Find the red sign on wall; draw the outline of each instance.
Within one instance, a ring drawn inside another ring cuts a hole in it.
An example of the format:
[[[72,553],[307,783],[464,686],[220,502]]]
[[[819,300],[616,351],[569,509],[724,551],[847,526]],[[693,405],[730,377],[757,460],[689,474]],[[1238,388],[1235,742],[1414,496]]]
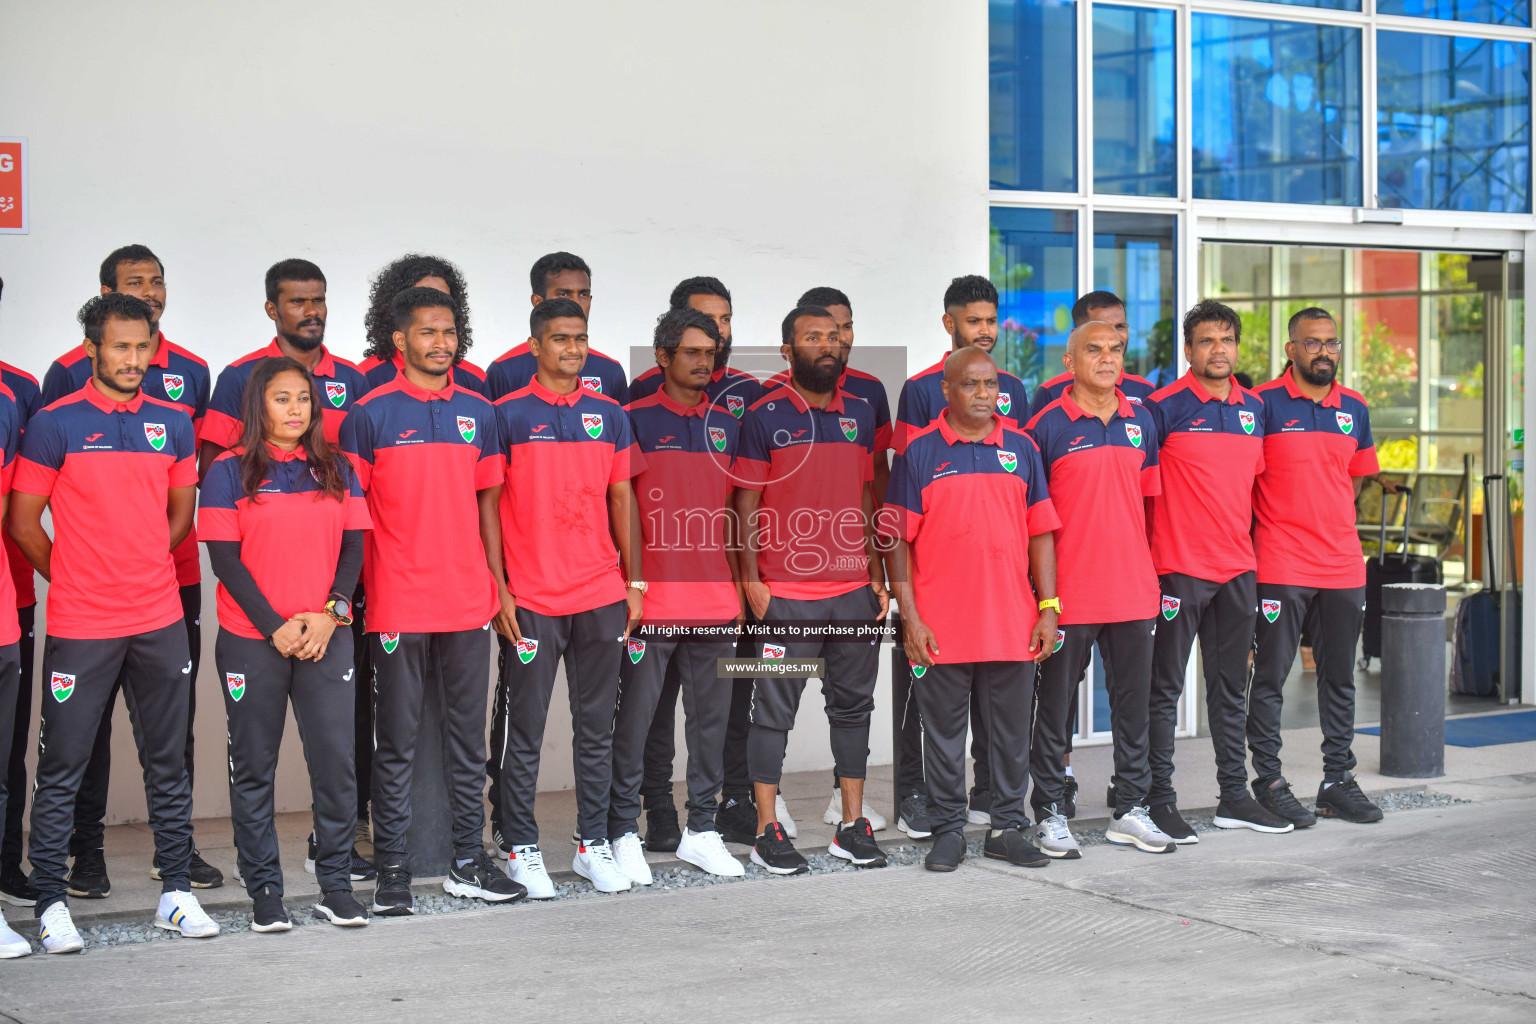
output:
[[[28,233],[29,227],[27,181],[27,142],[26,138],[0,137],[0,233]]]

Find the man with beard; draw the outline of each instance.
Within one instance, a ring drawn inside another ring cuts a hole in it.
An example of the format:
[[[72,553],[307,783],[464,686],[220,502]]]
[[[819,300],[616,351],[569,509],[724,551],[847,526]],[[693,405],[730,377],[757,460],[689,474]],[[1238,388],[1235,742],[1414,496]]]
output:
[[[1071,317],[1074,329],[1092,321],[1107,323],[1114,328],[1123,343],[1129,344],[1130,331],[1124,301],[1112,292],[1097,290],[1082,295],[1071,307]],[[1061,396],[1073,382],[1073,374],[1069,368],[1060,374],[1041,384],[1031,398],[1029,416],[1033,417],[1047,405]],[[1123,373],[1116,385],[1132,404],[1143,404],[1156,388],[1149,380],[1136,375]],[[1063,366],[1067,366],[1067,356],[1063,353]]]
[[[148,247],[136,244],[117,248],[104,259],[99,270],[100,294],[124,293],[141,299],[153,312],[151,350],[139,384],[144,394],[182,408],[193,421],[194,442],[200,433],[210,398],[211,377],[205,361],[167,339],[161,328],[167,293],[163,264]],[[106,898],[112,890],[104,858],[104,824],[110,775],[112,720],[120,684],[109,695],[95,745],[75,803],[75,827],[71,842],[73,861],[69,882],[69,894],[81,898]],[[194,771],[194,721],[201,648],[201,605],[200,560],[195,528],[173,552],[191,662],[186,681],[190,690],[185,761],[190,779]],[[92,364],[83,342],[55,361],[44,376],[41,401],[45,406],[79,390],[92,378]],[[194,847],[190,880],[194,888],[214,888],[223,885],[223,873],[203,860]],[[153,866],[150,877],[159,879],[159,867]]]
[[[799,306],[784,318],[780,332],[793,379],[756,402],[744,419],[738,474],[737,505],[745,541],[741,573],[750,610],[765,626],[759,656],[764,660],[823,658],[822,683],[841,798],[841,820],[828,850],[858,866],[883,866],[886,862],[862,808],[879,644],[870,629],[885,618],[888,607],[883,568],[874,543],[871,481],[875,423],[869,404],[836,387],[844,368],[835,320],[823,307]],[[809,868],[776,818],[776,803],[789,731],[793,726],[807,677],[767,675],[754,680],[748,752],[756,799],[758,834],[750,857],[774,874],[801,874]]]
[[[1382,811],[1367,799],[1351,773],[1356,763],[1351,747],[1354,724],[1354,654],[1363,619],[1365,573],[1355,526],[1354,502],[1365,478],[1379,471],[1365,399],[1336,381],[1341,346],[1332,314],[1313,306],[1293,314],[1288,325],[1288,371],[1256,390],[1264,403],[1264,468],[1255,481],[1254,502],[1259,610],[1255,620],[1256,644],[1246,732],[1256,778],[1251,787],[1261,806],[1302,829],[1316,820],[1294,797],[1280,770],[1282,687],[1296,656],[1303,622],[1310,624],[1316,664],[1324,775],[1316,800],[1317,814],[1362,823],[1382,820]]]

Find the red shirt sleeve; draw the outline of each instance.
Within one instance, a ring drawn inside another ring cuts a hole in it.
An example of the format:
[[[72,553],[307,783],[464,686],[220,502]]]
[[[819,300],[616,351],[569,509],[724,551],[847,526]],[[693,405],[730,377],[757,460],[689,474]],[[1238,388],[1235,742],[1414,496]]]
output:
[[[1361,448],[1352,456],[1348,468],[1349,476],[1358,477],[1372,476],[1380,471],[1379,463],[1374,445],[1366,448]]]

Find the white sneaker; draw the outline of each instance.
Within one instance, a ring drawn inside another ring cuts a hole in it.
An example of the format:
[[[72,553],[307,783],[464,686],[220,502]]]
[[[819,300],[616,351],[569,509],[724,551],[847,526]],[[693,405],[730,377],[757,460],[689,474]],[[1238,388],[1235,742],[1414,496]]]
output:
[[[726,877],[739,877],[744,875],[744,866],[726,850],[722,837],[718,831],[694,832],[686,827],[675,855],[681,860],[711,874]]]
[[[84,943],[73,923],[66,904],[61,901],[50,905],[42,914],[39,924],[40,939],[46,952],[51,954],[73,953],[81,951],[84,947]]]
[[[1175,852],[1178,844],[1169,836],[1160,830],[1152,820],[1146,806],[1135,806],[1117,819],[1113,819],[1106,830],[1105,839],[1111,844],[1132,846],[1144,852],[1162,854]]]
[[[839,826],[842,824],[842,799],[840,789],[834,788],[828,807],[823,816],[823,823]],[[887,828],[887,821],[866,802],[862,801],[862,816],[869,821],[872,831],[878,832]]]
[[[798,837],[798,830],[796,824],[788,812],[782,794],[776,794],[775,801],[775,812],[776,818],[787,836],[792,839]]]
[[[556,898],[557,891],[545,868],[542,853],[537,845],[511,846],[508,861],[508,873],[512,880],[524,886],[527,891],[527,898],[539,900]]]
[[[612,893],[627,891],[633,884],[629,875],[621,869],[615,859],[609,842],[605,840],[597,842],[584,842],[579,846],[571,867],[575,873],[589,880],[598,891]]]
[[[26,956],[31,953],[32,949],[28,940],[11,929],[4,920],[0,917],[0,959],[12,959]]]
[[[636,832],[629,832],[612,843],[612,852],[619,869],[636,885],[647,886],[653,883],[654,879],[644,853],[640,838]]]
[[[188,891],[172,891],[161,894],[153,925],[165,930],[177,931],[186,938],[205,938],[218,936],[221,927],[204,912],[195,896]]]

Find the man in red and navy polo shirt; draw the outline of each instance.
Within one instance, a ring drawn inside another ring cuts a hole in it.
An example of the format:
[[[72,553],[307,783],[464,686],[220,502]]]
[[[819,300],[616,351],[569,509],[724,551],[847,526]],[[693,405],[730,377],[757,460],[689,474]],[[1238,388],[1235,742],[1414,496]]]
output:
[[[191,530],[197,481],[192,421],[179,407],[143,395],[139,389],[153,340],[151,308],[135,297],[112,293],[93,298],[79,313],[95,374],[80,391],[42,409],[27,426],[10,509],[10,531],[32,565],[50,582],[43,670],[42,742],[34,792],[29,856],[46,947],[59,952],[80,947],[65,905],[65,870],[75,799],[108,699],[121,675],[134,721],[163,893],[154,923],[200,937],[218,933],[190,893],[191,789],[185,759],[190,659],[171,551]],[[103,548],[103,528],[136,541]],[[44,508],[51,508],[55,541],[40,526]]]
[[[200,435],[211,392],[211,376],[205,361],[166,338],[161,328],[167,292],[162,261],[144,245],[129,245],[112,251],[100,265],[100,294],[121,293],[142,299],[154,313],[152,351],[139,383],[145,395],[179,406],[192,418],[195,439]],[[110,887],[103,857],[104,824],[111,767],[112,720],[117,697],[115,688],[104,713],[92,758],[76,799],[76,822],[70,850],[76,861],[70,879],[73,894],[85,897],[105,896]],[[196,711],[196,683],[201,661],[201,567],[195,527],[173,553],[192,663],[188,676],[189,700],[186,760],[189,777],[194,777],[194,723]],[[41,402],[48,405],[80,390],[92,377],[92,366],[83,343],[53,362],[44,377]],[[197,889],[222,886],[222,872],[203,861],[194,848],[191,880]]]
[[[1280,724],[1283,684],[1295,659],[1304,621],[1313,626],[1324,775],[1316,800],[1317,814],[1357,822],[1380,821],[1383,812],[1366,798],[1353,776],[1354,660],[1364,609],[1365,569],[1355,525],[1354,503],[1364,478],[1380,472],[1364,397],[1337,383],[1340,346],[1334,319],[1326,310],[1312,306],[1291,316],[1286,353],[1291,365],[1282,376],[1256,389],[1265,407],[1264,469],[1257,478],[1254,499],[1259,609],[1255,623],[1255,654],[1246,731],[1256,777],[1252,787],[1261,805],[1304,828],[1316,818],[1295,800],[1282,774]]]
[[[709,403],[725,408],[738,420],[765,392],[763,385],[751,374],[730,366],[732,319],[731,293],[719,279],[705,276],[689,278],[679,283],[671,293],[669,309],[693,309],[706,315],[714,322],[721,339],[721,345],[715,356],[714,368],[705,392]],[[659,365],[653,365],[630,382],[628,396],[631,403],[650,396],[660,390],[665,378],[665,370]]]
[[[949,356],[943,375],[947,407],[934,424],[913,437],[894,465],[891,491],[881,516],[882,532],[896,541],[886,556],[892,587],[902,607],[903,637],[924,731],[923,752],[936,841],[925,862],[929,870],[953,871],[965,856],[965,744],[972,694],[976,694],[993,743],[991,825],[984,843],[985,855],[1023,866],[1043,866],[1049,861],[1026,836],[1030,716],[1034,695],[1035,664],[1049,658],[1056,638],[1056,572],[1053,533],[1059,526],[1036,445],[1025,433],[1004,427],[996,413],[997,373],[991,357],[978,348],[966,348]],[[1031,574],[1048,602],[1039,602]]]
[[[1253,480],[1263,468],[1264,403],[1233,380],[1241,333],[1241,321],[1232,309],[1211,299],[1193,307],[1184,318],[1184,355],[1191,369],[1176,382],[1155,392],[1147,403],[1157,423],[1162,494],[1151,500],[1151,551],[1161,588],[1160,618],[1155,642],[1149,714],[1150,813],[1155,824],[1182,845],[1199,839],[1178,812],[1172,780],[1177,708],[1194,639],[1200,636],[1206,685],[1206,699],[1220,787],[1217,826],[1288,833],[1292,824],[1261,807],[1247,792],[1245,733],[1247,674],[1256,599],[1255,560],[1251,538]]]
[[[647,582],[643,621],[631,637],[620,665],[620,694],[614,722],[613,782],[608,829],[619,865],[634,879],[650,882],[637,828],[644,782],[653,778],[649,755],[656,749],[656,723],[665,717],[667,732],[665,808],[672,808],[670,773],[674,707],[658,708],[658,701],[667,700],[669,679],[685,694],[688,770],[687,826],[675,846],[679,858],[711,873],[740,876],[742,865],[726,852],[715,821],[724,774],[722,759],[734,681],[718,676],[716,660],[734,655],[742,610],[733,555],[726,546],[734,540],[731,501],[740,425],[729,413],[707,401],[707,390],[721,338],[713,320],[695,309],[672,309],[659,320],[654,339],[656,357],[666,373],[662,389],[626,408],[646,467],[633,481],[642,529]],[[654,832],[657,804],[646,802]]]
[[[591,272],[584,260],[572,253],[556,252],[540,257],[530,271],[531,302],[534,307],[549,299],[564,298],[576,302],[581,308],[584,316],[590,316],[591,297]],[[539,360],[526,342],[513,348],[495,360],[487,369],[488,397],[495,401],[527,386],[537,373]],[[617,360],[588,347],[586,360],[578,376],[580,387],[612,399],[622,405],[629,401],[628,383],[622,366]]]
[[[30,713],[30,699],[25,701],[26,713],[17,729],[17,711],[23,706],[22,691],[30,691],[32,676],[21,674],[22,632],[19,622],[0,614],[0,769],[6,769],[0,777],[0,821],[10,822],[13,804],[19,812],[26,802],[25,767],[23,763],[20,787],[12,782],[8,768],[12,760],[14,735],[20,731],[24,748]],[[0,382],[0,516],[4,513],[11,487],[16,455],[21,439],[22,410],[11,390]],[[0,920],[0,959],[27,955],[31,949],[29,943]],[[9,569],[7,552],[0,548],[0,610],[16,605],[14,587]],[[23,877],[4,887],[7,901],[30,905],[35,901],[35,893]],[[10,870],[19,874],[19,851]]]
[[[544,729],[558,664],[564,658],[573,720],[579,844],[572,868],[602,891],[626,891],[634,881],[615,861],[608,834],[615,706],[625,642],[642,614],[646,582],[641,576],[640,527],[630,478],[646,469],[624,410],[611,399],[582,387],[580,377],[587,359],[586,319],[578,303],[561,297],[538,304],[530,316],[530,350],[538,361],[538,372],[526,386],[497,402],[496,413],[506,478],[496,516],[481,516],[500,600],[494,625],[512,647],[502,660],[493,745],[501,759],[495,802],[501,815],[498,844],[510,857],[512,875],[537,899],[556,895],[539,851],[535,799]]]
[[[1071,731],[1071,702],[1097,642],[1104,657],[1113,728],[1115,805],[1106,840],[1154,853],[1173,852],[1176,843],[1152,822],[1146,805],[1150,787],[1147,744],[1151,663],[1158,608],[1158,584],[1147,540],[1144,498],[1159,495],[1158,436],[1150,410],[1129,402],[1115,385],[1123,370],[1124,343],[1110,325],[1090,322],[1069,335],[1067,355],[1074,373],[1073,386],[1029,422],[1028,429],[1041,450],[1053,503],[1063,525],[1056,533],[1060,601],[1060,651],[1046,663],[1041,675],[1031,757],[1034,790],[1031,798],[1039,823],[1034,834],[1045,854],[1072,859],[1080,855],[1062,814],[1067,739]]]
[[[218,375],[201,435],[200,465],[202,473],[222,451],[232,448],[241,441],[241,400],[254,362],[272,356],[289,356],[308,368],[321,388],[324,436],[336,442],[349,409],[370,390],[367,378],[354,364],[329,352],[324,343],[327,314],[326,279],[318,266],[303,259],[287,259],[273,265],[266,273],[266,313],[276,326],[277,335],[269,345],[232,362]]]
[[[1111,291],[1092,291],[1079,298],[1074,304],[1071,311],[1074,328],[1091,321],[1109,323],[1128,345],[1130,332],[1124,302]],[[1029,417],[1037,415],[1044,407],[1061,396],[1074,380],[1072,370],[1068,369],[1038,386],[1031,399]],[[1149,380],[1133,374],[1123,374],[1116,385],[1132,404],[1144,403],[1156,388]],[[1062,364],[1066,365],[1065,353]]]
[[[374,357],[370,357],[357,365],[367,378],[370,389],[391,381],[403,371],[404,358],[398,353],[387,361],[381,361]],[[460,359],[452,366],[453,384],[486,397],[487,388],[485,371],[468,360]]]
[[[369,309],[365,317],[367,344],[364,359],[356,364],[367,378],[371,388],[390,382],[404,367],[404,357],[395,346],[392,304],[395,295],[411,287],[430,287],[450,295],[457,304],[456,318],[459,338],[459,351],[455,358],[452,382],[489,398],[485,370],[464,358],[472,343],[465,281],[457,266],[440,257],[410,253],[388,264],[376,275],[370,290]]]
[[[484,813],[479,779],[485,757],[486,688],[490,651],[487,629],[498,604],[480,536],[480,503],[494,499],[502,479],[493,410],[486,398],[449,382],[457,341],[453,298],[433,288],[412,288],[395,296],[396,344],[405,354],[405,370],[392,381],[364,396],[342,423],[341,446],[356,466],[374,524],[365,541],[366,630],[371,639],[376,697],[372,792],[373,839],[379,879],[372,910],[385,915],[413,914],[407,834],[411,823],[411,783],[424,693],[433,677],[441,688],[442,745],[449,802],[453,816],[453,863],[444,887],[452,894],[501,902],[525,895],[495,867],[483,848]]]
[[[770,392],[747,412],[738,464],[738,512],[746,540],[742,571],[746,599],[763,626],[760,656],[765,660],[824,658],[823,687],[836,772],[841,785],[841,818],[828,852],[861,867],[886,864],[863,809],[869,726],[879,651],[877,630],[889,608],[883,569],[874,548],[871,481],[875,426],[870,404],[836,387],[845,368],[835,322],[823,307],[795,307],[782,321],[782,338],[791,358],[792,382]],[[807,677],[768,675],[754,681],[748,753],[757,804],[758,832],[751,856],[754,862],[777,874],[803,873],[808,867],[777,820],[776,800],[789,731],[793,726]]]

